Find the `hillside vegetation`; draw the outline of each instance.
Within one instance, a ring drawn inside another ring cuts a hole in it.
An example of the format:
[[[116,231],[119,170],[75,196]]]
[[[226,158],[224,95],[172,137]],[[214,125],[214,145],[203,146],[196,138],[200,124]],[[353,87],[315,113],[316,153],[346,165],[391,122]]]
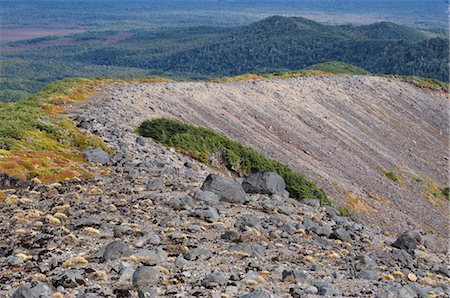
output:
[[[83,133],[76,128],[72,121],[61,114],[64,110],[64,104],[72,101],[85,99],[93,90],[96,85],[107,83],[112,80],[69,79],[53,83],[44,88],[34,96],[13,104],[0,104],[0,172],[20,179],[29,178],[37,178],[44,181],[55,180],[60,180],[83,174],[83,170],[76,164],[84,160],[81,150],[96,147],[108,150],[99,138]]]
[[[144,121],[138,129],[138,132],[145,137],[149,137],[167,146],[174,147],[202,162],[209,164],[212,155],[216,154],[223,155],[227,168],[244,176],[252,173],[264,171],[274,171],[284,178],[288,191],[293,197],[298,199],[309,198],[319,199],[323,205],[327,205],[331,204],[324,191],[300,174],[295,172],[286,166],[274,160],[270,160],[263,155],[248,147],[244,147],[239,143],[229,139],[225,136],[208,129],[191,125],[175,120],[161,118]]]
[[[364,73],[361,68],[371,73],[424,77],[448,82],[448,38],[443,34],[386,22],[360,26],[334,26],[324,25],[307,19],[296,17],[291,18],[274,16],[252,24],[235,28],[203,26],[146,30],[141,29],[96,31],[87,32],[64,37],[49,37],[4,44],[1,50],[2,57],[1,66],[3,71],[0,83],[0,101],[15,101],[37,91],[46,84],[62,78],[75,76],[92,77],[109,77],[128,79],[151,75],[159,75],[192,80],[241,75],[247,73],[261,74],[277,72],[288,72],[304,69],[311,69],[335,73],[336,67],[342,69],[342,63],[355,65],[344,72]],[[327,62],[326,68],[321,64]]]

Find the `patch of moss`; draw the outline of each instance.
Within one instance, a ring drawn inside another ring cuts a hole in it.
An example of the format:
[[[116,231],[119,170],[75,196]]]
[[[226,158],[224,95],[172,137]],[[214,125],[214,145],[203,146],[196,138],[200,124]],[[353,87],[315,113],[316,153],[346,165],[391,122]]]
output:
[[[298,199],[309,198],[315,198],[320,200],[323,205],[330,205],[331,203],[324,191],[317,186],[312,182],[306,179],[302,174],[295,172],[286,166],[274,160],[269,159],[254,150],[213,131],[208,129],[187,124],[180,121],[163,118],[158,118],[143,122],[137,130],[142,136],[151,138],[158,142],[170,147],[174,147],[185,152],[189,155],[205,163],[208,163],[208,158],[211,154],[219,152],[223,154],[228,168],[233,170],[242,175],[247,175],[251,173],[262,171],[274,171],[284,178],[288,191],[293,197]]]

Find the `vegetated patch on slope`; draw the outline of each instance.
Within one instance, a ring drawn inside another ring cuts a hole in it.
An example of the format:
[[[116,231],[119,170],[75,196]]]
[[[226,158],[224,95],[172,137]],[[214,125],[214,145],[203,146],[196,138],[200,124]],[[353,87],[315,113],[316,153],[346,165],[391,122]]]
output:
[[[99,147],[108,150],[102,141],[97,137],[82,133],[68,118],[61,114],[64,109],[63,105],[70,101],[86,99],[93,90],[96,85],[111,82],[111,80],[103,79],[68,79],[52,83],[33,96],[16,103],[6,103],[0,104],[0,173],[22,179],[35,177],[43,181],[61,180],[67,178],[71,178],[85,173],[78,164],[84,160],[81,150],[87,148]]]
[[[287,189],[292,196],[297,199],[310,198],[315,198],[320,200],[322,205],[330,205],[331,203],[324,191],[312,182],[306,179],[302,174],[295,172],[286,166],[276,161],[267,158],[263,155],[248,147],[243,146],[238,142],[229,139],[225,136],[208,129],[187,124],[177,120],[162,118],[158,118],[150,120],[144,121],[137,130],[142,136],[151,138],[158,142],[168,146],[177,148],[181,152],[187,154],[200,161],[208,164],[212,154],[222,154],[226,162],[228,168],[242,175],[247,175],[251,173],[262,171],[272,171],[276,172],[285,179]]]
[[[214,78],[209,81],[213,82],[229,82],[255,80],[273,79],[282,78],[289,78],[305,76],[313,76],[328,75],[343,74],[366,75],[371,74],[368,71],[356,66],[346,63],[339,61],[328,61],[326,62],[312,65],[306,68],[301,70],[287,71],[281,71],[270,73],[265,73],[259,74],[253,73],[249,73],[235,76],[219,78]]]
[[[312,65],[306,68],[305,70],[312,70],[321,71],[326,73],[337,74],[349,74],[362,75],[366,75],[370,74],[370,72],[362,68],[355,66],[351,64],[339,61],[328,61],[326,62]]]

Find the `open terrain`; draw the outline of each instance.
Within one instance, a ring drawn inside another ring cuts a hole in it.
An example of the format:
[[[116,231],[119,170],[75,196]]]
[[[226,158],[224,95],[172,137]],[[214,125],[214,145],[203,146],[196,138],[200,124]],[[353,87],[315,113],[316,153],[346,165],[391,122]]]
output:
[[[30,153],[61,152],[96,147],[83,152],[89,163],[74,158],[68,159],[87,175],[77,175],[56,183],[45,183],[38,179],[19,182],[0,174],[0,296],[25,297],[243,297],[381,297],[449,297],[447,241],[435,235],[445,228],[445,202],[438,191],[446,175],[445,159],[447,152],[447,98],[440,93],[432,93],[400,80],[367,76],[318,76],[287,79],[217,83],[197,82],[122,83],[111,81],[80,80],[59,82],[49,86],[34,99],[10,105],[9,113],[31,118],[30,124],[19,126],[13,117],[7,119],[15,129],[1,155],[2,167],[16,147]],[[304,173],[327,191],[336,205],[345,204],[357,215],[351,217],[335,207],[321,206],[318,200],[295,200],[285,192],[280,178],[273,177],[277,183],[276,189],[256,184],[253,191],[242,187],[251,180],[232,177],[221,168],[210,167],[176,151],[139,136],[136,129],[145,120],[160,116],[170,117],[212,128],[242,142]],[[37,174],[43,164],[17,156],[12,158]],[[435,181],[433,197],[425,187],[431,180]],[[104,142],[92,141],[92,135],[100,137]],[[54,124],[62,122],[66,125],[55,130]],[[57,169],[47,165],[47,175]],[[84,133],[82,143],[76,126]],[[83,101],[96,87],[96,91],[87,101]]]
[[[91,103],[97,105],[98,117],[112,118],[112,114],[121,113],[121,119],[129,129],[134,129],[145,119],[159,116],[172,117],[213,129],[245,144],[307,175],[327,191],[335,203],[347,207],[366,221],[397,232],[408,227],[415,227],[434,231],[442,235],[447,234],[448,203],[440,192],[447,185],[448,147],[448,99],[445,94],[418,88],[411,84],[394,79],[365,76],[323,76],[273,80],[220,83],[169,83],[119,86],[97,96],[98,100]]]
[[[448,34],[446,30],[428,30],[387,22],[382,22],[364,25],[328,25],[300,17],[271,16],[255,23],[230,26],[208,23],[204,25],[180,24],[174,27],[169,26],[150,28],[117,28],[106,30],[92,30],[67,36],[50,36],[0,44],[1,56],[0,101],[16,101],[38,90],[50,82],[68,77],[108,77],[126,79],[152,75],[161,75],[173,78],[194,80],[236,75],[247,73],[262,73],[299,70],[310,67],[315,64],[336,60],[351,64],[376,74],[414,75],[448,82]]]

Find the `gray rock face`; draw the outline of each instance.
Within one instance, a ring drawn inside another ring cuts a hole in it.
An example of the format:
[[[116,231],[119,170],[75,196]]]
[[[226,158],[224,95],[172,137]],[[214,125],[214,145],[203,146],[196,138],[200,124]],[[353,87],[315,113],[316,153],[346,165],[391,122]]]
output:
[[[247,202],[248,200],[247,196],[241,185],[234,181],[228,178],[215,174],[210,174],[206,179],[201,188],[201,189],[205,191],[209,191],[215,193],[220,199],[222,201],[233,203],[238,203],[242,204]]]
[[[99,148],[94,148],[96,149],[88,149],[83,151],[84,156],[88,162],[104,164],[108,162],[109,160],[109,154],[107,153],[103,150]]]
[[[120,258],[125,256],[129,256],[132,254],[132,250],[126,245],[120,241],[119,240],[115,240],[107,245],[104,250],[103,257],[103,261],[106,262]]]
[[[134,287],[138,289],[150,287],[154,286],[159,284],[161,278],[161,274],[159,270],[157,268],[149,266],[145,266],[137,269],[133,274],[132,279],[132,283]]]
[[[44,283],[40,282],[29,282],[31,283],[26,283],[20,286],[16,289],[11,297],[14,298],[49,298],[53,297],[53,292],[52,288],[48,285]]]
[[[248,193],[271,194],[283,194],[285,190],[286,185],[284,179],[275,172],[259,172],[245,178],[242,184],[243,189]]]
[[[406,251],[411,254],[412,254],[417,247],[417,243],[416,241],[417,235],[411,231],[408,231],[404,233],[392,244],[393,247],[401,249]]]

